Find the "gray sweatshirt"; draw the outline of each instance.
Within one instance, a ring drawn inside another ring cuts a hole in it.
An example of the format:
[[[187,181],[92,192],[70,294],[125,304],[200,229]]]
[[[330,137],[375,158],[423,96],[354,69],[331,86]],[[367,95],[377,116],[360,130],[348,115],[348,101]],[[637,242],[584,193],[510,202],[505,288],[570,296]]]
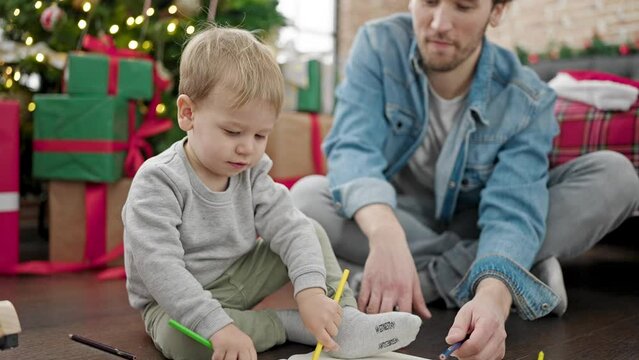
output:
[[[320,246],[312,226],[306,217],[294,207],[286,188],[275,182],[267,175],[273,163],[265,154],[256,166],[230,178],[228,189],[223,192],[212,192],[199,179],[187,160],[184,148],[185,139],[175,143],[167,150],[145,162],[135,176],[122,214],[124,226],[125,263],[129,301],[133,307],[141,310],[152,301],[156,301],[170,317],[208,338],[232,321],[215,298],[203,288],[219,277],[238,259],[255,248],[258,235],[268,242],[273,252],[279,255],[286,266],[296,294],[302,290],[313,287],[325,288],[326,275]]]

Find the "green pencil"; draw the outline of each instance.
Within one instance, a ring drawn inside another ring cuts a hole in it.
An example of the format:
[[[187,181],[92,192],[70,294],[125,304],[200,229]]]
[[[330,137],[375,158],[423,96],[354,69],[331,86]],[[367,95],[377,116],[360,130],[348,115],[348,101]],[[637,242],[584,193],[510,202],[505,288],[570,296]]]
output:
[[[168,323],[172,327],[179,331],[188,336],[199,343],[212,350],[213,348],[211,342],[200,335],[193,331],[176,321],[171,318]]]

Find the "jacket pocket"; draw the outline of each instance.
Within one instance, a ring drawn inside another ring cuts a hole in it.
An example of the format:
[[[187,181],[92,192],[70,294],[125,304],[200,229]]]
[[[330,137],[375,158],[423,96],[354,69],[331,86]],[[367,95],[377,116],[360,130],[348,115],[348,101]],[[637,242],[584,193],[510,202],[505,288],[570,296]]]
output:
[[[460,183],[460,190],[465,192],[469,192],[485,187],[488,180],[494,169],[494,164],[477,164],[475,165],[467,165]]]
[[[392,130],[395,135],[405,135],[409,133],[413,127],[415,122],[415,116],[410,112],[403,109],[398,104],[390,103],[386,103],[385,108],[385,112],[386,118]]]

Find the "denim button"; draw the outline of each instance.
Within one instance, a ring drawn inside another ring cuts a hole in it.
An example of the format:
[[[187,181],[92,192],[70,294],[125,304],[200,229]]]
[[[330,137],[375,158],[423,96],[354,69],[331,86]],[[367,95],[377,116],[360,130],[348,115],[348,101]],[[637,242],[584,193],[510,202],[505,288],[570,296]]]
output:
[[[543,310],[547,310],[549,308],[549,304],[545,303],[543,303],[541,307],[542,307]]]
[[[449,185],[449,188],[454,189],[456,187],[456,183],[454,181],[450,181],[448,185]]]

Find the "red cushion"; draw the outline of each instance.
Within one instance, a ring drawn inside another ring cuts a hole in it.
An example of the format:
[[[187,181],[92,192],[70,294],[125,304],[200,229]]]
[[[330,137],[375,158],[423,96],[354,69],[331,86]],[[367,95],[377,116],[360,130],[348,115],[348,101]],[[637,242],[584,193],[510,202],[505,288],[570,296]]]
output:
[[[636,101],[628,111],[604,111],[584,103],[558,98],[555,107],[555,114],[560,126],[560,133],[554,140],[553,147],[550,157],[550,166],[553,167],[564,163],[583,154],[604,149],[616,151],[628,157],[639,171],[639,100]]]

